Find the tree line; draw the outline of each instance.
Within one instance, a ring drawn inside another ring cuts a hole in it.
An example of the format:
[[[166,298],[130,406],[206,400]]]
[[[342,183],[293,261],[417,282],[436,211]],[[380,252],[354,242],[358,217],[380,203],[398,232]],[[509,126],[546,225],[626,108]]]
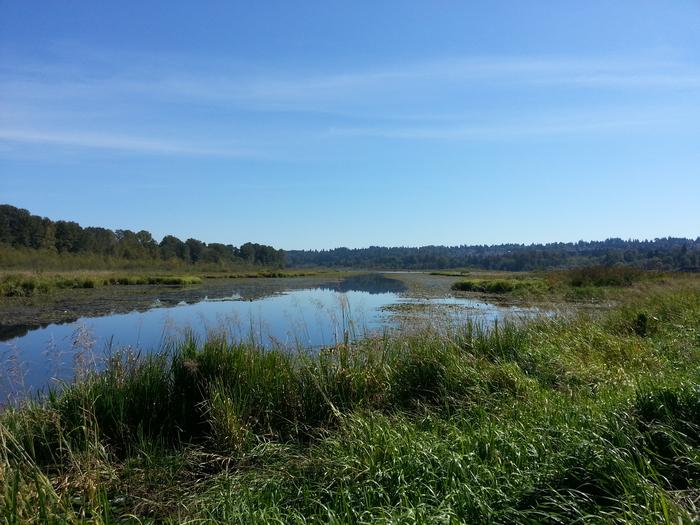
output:
[[[667,237],[650,240],[627,240],[613,238],[602,241],[581,241],[572,243],[477,245],[405,247],[374,247],[354,249],[342,247],[329,250],[279,250],[269,246],[250,242],[238,247],[229,244],[207,243],[191,238],[184,241],[168,234],[158,243],[148,231],[114,230],[98,227],[82,227],[76,222],[51,220],[9,205],[0,205],[0,255],[4,247],[41,250],[45,253],[62,254],[80,254],[131,261],[167,261],[187,264],[229,266],[252,265],[271,267],[310,267],[425,270],[435,269],[474,268],[493,270],[523,271],[586,266],[633,266],[646,269],[700,271],[700,237],[693,239]]]
[[[700,237],[693,239],[667,237],[650,240],[627,240],[613,238],[602,241],[581,241],[573,243],[477,245],[405,247],[387,247],[373,246],[368,248],[352,249],[342,247],[329,250],[304,250],[286,251],[288,266],[303,267],[327,267],[425,270],[430,269],[473,268],[493,270],[524,271],[587,266],[607,266],[628,265],[647,269],[700,271]]]
[[[136,232],[126,229],[113,230],[100,227],[83,227],[75,222],[60,220],[56,221],[32,214],[27,210],[8,205],[0,205],[0,247],[29,248],[65,254],[87,254],[119,259],[134,260],[175,260],[190,264],[207,263],[222,265],[238,265],[245,264],[272,267],[283,267],[285,263],[285,253],[270,246],[249,242],[237,247],[230,244],[208,243],[192,238],[183,241],[172,235],[167,235],[158,243],[149,231],[143,230]]]

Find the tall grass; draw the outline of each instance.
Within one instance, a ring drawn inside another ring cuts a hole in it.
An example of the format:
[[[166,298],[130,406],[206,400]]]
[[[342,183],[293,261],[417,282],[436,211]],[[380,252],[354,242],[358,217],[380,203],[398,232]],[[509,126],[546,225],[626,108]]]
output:
[[[616,267],[594,266],[527,274],[513,277],[513,274],[504,275],[494,274],[480,278],[460,280],[452,284],[452,290],[456,291],[495,294],[507,294],[514,297],[537,299],[563,299],[569,301],[600,301],[608,299],[619,300],[623,292],[648,287],[653,284],[663,284],[665,280],[681,281],[684,277],[680,274],[671,274],[630,267]]]
[[[143,522],[276,523],[680,523],[700,518],[694,505],[700,486],[700,293],[688,291],[662,294],[623,306],[602,317],[579,316],[574,319],[541,319],[526,325],[502,324],[488,330],[471,323],[446,333],[423,331],[340,344],[315,354],[292,354],[214,338],[199,343],[191,337],[155,356],[115,355],[104,371],[47,398],[0,414],[0,515],[7,523],[83,521],[103,523],[132,516]],[[647,327],[640,331],[640,315],[646,316]]]
[[[625,266],[610,267],[602,266],[593,266],[589,267],[580,267],[567,270],[550,272],[548,278],[550,282],[563,282],[570,286],[578,288],[587,286],[602,287],[625,287],[630,286],[639,281],[657,278],[661,275],[659,272],[647,271],[637,268]]]
[[[496,294],[507,293],[516,291],[543,292],[548,288],[542,279],[518,279],[514,278],[510,279],[505,279],[497,278],[495,279],[477,279],[458,281],[452,285],[452,290],[459,291],[478,292]]]

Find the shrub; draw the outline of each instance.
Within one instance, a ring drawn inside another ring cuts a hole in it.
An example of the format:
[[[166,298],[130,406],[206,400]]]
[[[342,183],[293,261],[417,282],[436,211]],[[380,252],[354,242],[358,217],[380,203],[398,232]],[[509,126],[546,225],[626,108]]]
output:
[[[567,284],[573,287],[584,287],[588,286],[603,287],[607,286],[618,287],[626,287],[652,274],[639,269],[631,267],[614,267],[597,266],[593,267],[585,267],[568,270],[564,273]]]
[[[459,291],[478,292],[496,294],[503,294],[517,291],[538,292],[544,291],[545,283],[539,279],[485,279],[481,280],[472,280],[458,281],[452,285],[452,290]]]

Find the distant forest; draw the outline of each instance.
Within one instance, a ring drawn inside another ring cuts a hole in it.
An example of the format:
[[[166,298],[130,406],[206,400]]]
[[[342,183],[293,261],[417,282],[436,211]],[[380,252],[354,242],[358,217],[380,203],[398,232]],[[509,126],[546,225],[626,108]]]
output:
[[[0,205],[0,256],[3,249],[37,249],[47,253],[86,255],[112,259],[135,261],[172,261],[183,264],[230,266],[255,265],[270,267],[283,267],[285,262],[285,253],[270,246],[247,242],[238,248],[229,244],[207,243],[191,238],[183,241],[172,235],[167,235],[158,243],[148,231],[114,230],[98,227],[82,227],[77,223],[63,220],[55,221],[32,214],[26,210],[7,205]]]
[[[287,251],[287,265],[295,267],[328,267],[394,269],[439,269],[472,268],[495,270],[522,271],[572,267],[629,265],[647,269],[692,271],[700,271],[700,237],[694,240],[681,238],[663,238],[646,241],[614,239],[588,242],[539,244],[526,245],[518,244],[455,246],[393,247],[373,247],[358,249],[339,248],[319,251]]]
[[[75,222],[51,220],[9,205],[0,205],[0,266],[19,266],[28,259],[22,255],[30,252],[40,254],[30,260],[46,260],[50,257],[66,259],[69,264],[80,265],[83,261],[110,260],[145,262],[154,266],[167,263],[171,266],[195,265],[204,268],[220,268],[250,265],[265,267],[310,267],[419,270],[467,268],[518,271],[601,265],[605,266],[628,265],[647,269],[693,271],[700,271],[700,239],[664,238],[649,240],[635,240],[609,239],[602,241],[526,245],[522,244],[403,247],[373,247],[357,249],[339,248],[328,250],[279,250],[269,246],[249,242],[238,247],[229,244],[207,243],[191,238],[183,241],[169,234],[158,243],[148,231],[114,230],[98,227],[82,227]]]

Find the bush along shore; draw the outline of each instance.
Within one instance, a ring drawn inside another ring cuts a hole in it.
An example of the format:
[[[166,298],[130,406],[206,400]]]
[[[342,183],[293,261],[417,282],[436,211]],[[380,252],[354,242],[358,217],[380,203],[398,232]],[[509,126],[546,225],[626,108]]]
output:
[[[372,338],[309,355],[268,351],[215,338],[200,343],[190,338],[153,356],[115,355],[100,374],[84,370],[80,380],[49,396],[0,413],[0,517],[6,523],[180,523],[689,523],[700,519],[700,291],[688,289],[660,292],[601,313],[536,320],[523,325],[501,324],[487,331],[473,324],[439,334],[429,331]]]

